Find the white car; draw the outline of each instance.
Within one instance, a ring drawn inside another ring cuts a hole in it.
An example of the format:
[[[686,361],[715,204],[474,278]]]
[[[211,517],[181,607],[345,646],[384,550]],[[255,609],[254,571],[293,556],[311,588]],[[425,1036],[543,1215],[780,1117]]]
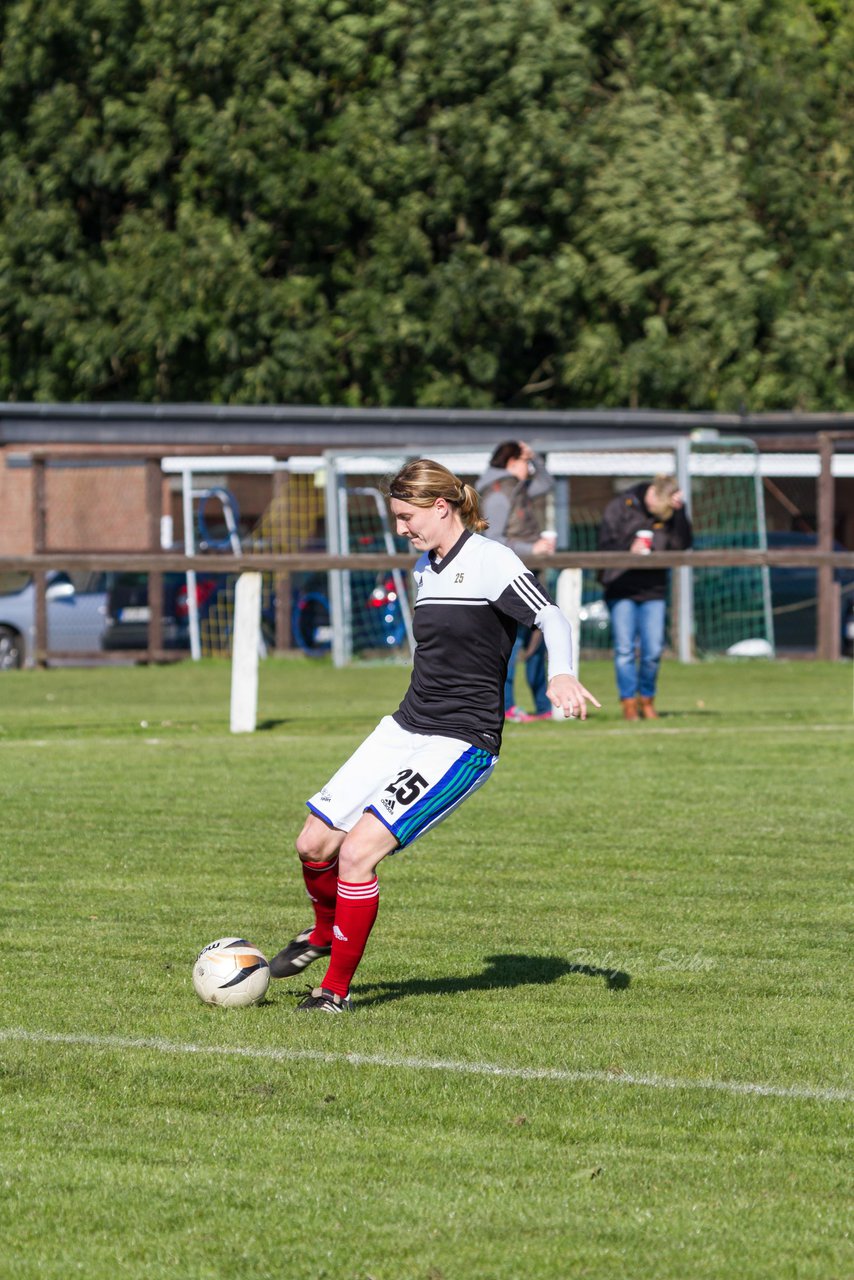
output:
[[[47,621],[47,650],[65,654],[91,654],[100,651],[106,622],[106,606],[105,575],[91,573],[71,575],[60,571],[50,571],[46,593]],[[35,658],[35,586],[32,578],[25,574],[0,574],[0,671],[33,665]]]

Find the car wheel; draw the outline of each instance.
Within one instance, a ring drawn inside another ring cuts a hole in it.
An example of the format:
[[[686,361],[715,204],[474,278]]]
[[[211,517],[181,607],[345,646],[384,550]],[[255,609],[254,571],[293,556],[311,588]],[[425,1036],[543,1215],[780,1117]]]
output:
[[[19,669],[22,664],[22,648],[19,635],[11,627],[3,626],[0,629],[0,670]]]

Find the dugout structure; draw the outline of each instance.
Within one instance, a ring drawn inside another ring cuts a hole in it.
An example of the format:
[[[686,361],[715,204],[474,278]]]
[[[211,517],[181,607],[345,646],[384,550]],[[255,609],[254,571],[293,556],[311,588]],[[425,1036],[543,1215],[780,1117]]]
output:
[[[47,574],[62,568],[79,584],[128,572],[147,584],[147,606],[135,601],[131,610],[150,616],[134,653],[91,640],[91,658],[158,661],[183,656],[163,632],[170,585],[191,570],[218,581],[198,620],[201,654],[229,655],[233,636],[234,584],[242,567],[263,572],[262,619],[266,647],[318,656],[332,652],[336,662],[409,659],[412,645],[409,605],[411,549],[394,537],[382,492],[386,479],[408,458],[430,454],[475,483],[495,444],[431,445],[427,430],[414,443],[390,450],[336,449],[323,453],[251,456],[225,449],[212,454],[79,448],[73,453],[41,448],[5,455],[4,483],[31,511],[6,528],[6,553],[1,568],[16,579],[35,579],[34,621],[26,658],[40,663],[79,657],[82,645],[61,640],[52,629],[52,610],[73,613],[77,606],[47,598]],[[745,639],[830,659],[839,655],[840,614],[854,640],[854,554],[843,551],[854,537],[854,437],[845,431],[753,443],[702,428],[686,435],[597,437],[585,446],[525,430],[524,436],[544,454],[557,485],[542,515],[542,526],[559,529],[559,569],[583,567],[584,590],[580,618],[580,647],[590,653],[610,648],[609,618],[597,582],[601,559],[594,551],[602,510],[614,493],[659,471],[675,471],[689,493],[699,555],[693,564],[674,566],[669,616],[671,648],[681,659],[724,652]],[[780,605],[775,582],[797,576],[808,585],[791,603]],[[768,611],[768,571],[758,563],[766,528],[772,532],[768,553],[774,608]],[[507,436],[530,424],[502,423]],[[539,568],[554,579],[558,568],[538,561]],[[199,551],[192,566],[183,562],[192,545]],[[194,507],[197,521],[188,535],[186,522]],[[794,646],[788,639],[795,621],[799,632]],[[328,563],[346,554],[346,566]]]

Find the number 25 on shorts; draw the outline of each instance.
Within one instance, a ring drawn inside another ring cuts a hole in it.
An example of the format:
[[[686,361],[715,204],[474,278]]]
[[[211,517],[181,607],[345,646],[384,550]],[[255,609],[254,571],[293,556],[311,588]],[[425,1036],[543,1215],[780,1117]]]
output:
[[[393,794],[401,806],[407,806],[417,799],[423,790],[429,786],[428,781],[421,775],[407,768],[401,771],[395,779],[386,788],[386,792]]]

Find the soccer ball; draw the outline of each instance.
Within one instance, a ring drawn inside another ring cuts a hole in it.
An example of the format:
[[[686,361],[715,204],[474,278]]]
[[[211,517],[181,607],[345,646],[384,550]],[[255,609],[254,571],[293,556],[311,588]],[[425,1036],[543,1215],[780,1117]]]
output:
[[[202,949],[193,965],[192,976],[193,986],[200,999],[205,1003],[233,1008],[250,1006],[263,1000],[269,986],[270,974],[268,961],[260,950],[242,938],[227,937],[212,942]]]

